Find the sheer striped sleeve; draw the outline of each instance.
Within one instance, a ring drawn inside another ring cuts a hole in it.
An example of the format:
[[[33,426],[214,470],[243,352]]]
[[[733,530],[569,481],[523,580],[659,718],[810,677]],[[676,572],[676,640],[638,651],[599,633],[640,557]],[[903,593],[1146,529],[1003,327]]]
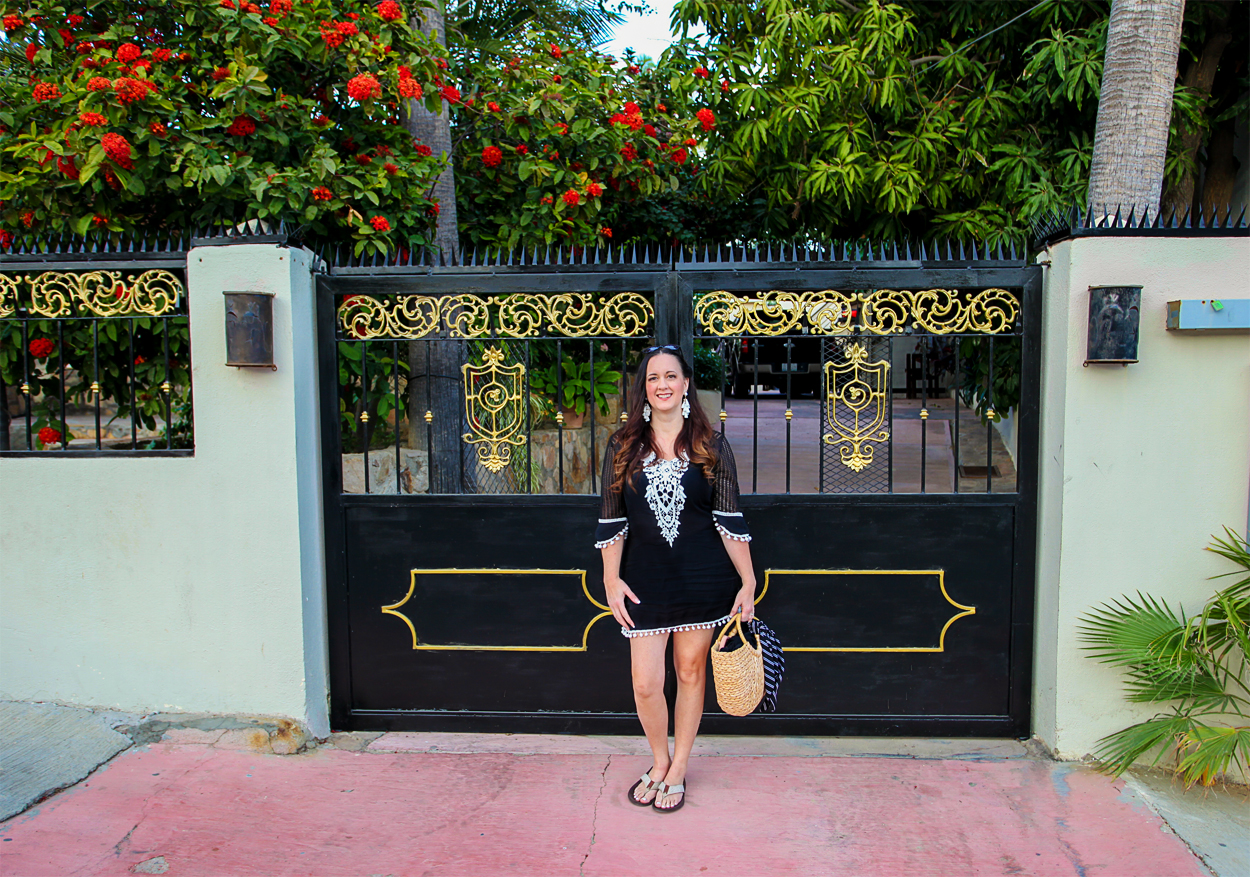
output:
[[[621,491],[612,489],[614,477],[614,461],[619,445],[614,436],[607,444],[605,449],[601,483],[601,507],[597,529],[595,547],[601,549],[606,547],[625,537],[628,531],[628,523]]]
[[[739,487],[737,477],[736,462],[730,445],[722,434],[718,434],[717,463],[714,471],[712,508],[716,529],[724,536],[737,541],[750,542],[751,538],[739,506]]]

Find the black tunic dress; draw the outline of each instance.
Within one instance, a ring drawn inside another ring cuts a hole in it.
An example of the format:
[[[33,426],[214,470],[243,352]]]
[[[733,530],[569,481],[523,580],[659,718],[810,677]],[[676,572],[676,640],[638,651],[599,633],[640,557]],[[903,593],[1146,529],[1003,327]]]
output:
[[[711,483],[700,468],[683,458],[659,461],[652,452],[645,458],[642,470],[620,491],[611,490],[614,458],[619,446],[614,436],[605,451],[601,513],[596,536],[598,549],[624,538],[620,575],[641,603],[626,605],[635,627],[621,629],[626,637],[717,626],[728,622],[741,581],[720,536],[746,542],[751,540],[738,504],[739,491],[733,452],[724,436],[717,433],[714,445],[717,461]]]

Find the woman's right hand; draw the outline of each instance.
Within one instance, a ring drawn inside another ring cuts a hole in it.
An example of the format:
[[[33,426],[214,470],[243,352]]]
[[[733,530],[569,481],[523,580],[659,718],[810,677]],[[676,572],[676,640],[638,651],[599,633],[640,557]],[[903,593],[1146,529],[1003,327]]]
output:
[[[624,627],[633,628],[634,624],[626,608],[626,599],[632,600],[637,605],[640,601],[624,581],[618,578],[612,579],[605,578],[605,588],[608,605],[616,621]]]

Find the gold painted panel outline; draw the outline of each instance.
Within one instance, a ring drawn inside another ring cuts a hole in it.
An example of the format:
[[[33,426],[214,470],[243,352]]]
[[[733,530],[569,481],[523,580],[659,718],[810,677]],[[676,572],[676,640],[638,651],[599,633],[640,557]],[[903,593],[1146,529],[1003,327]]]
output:
[[[407,593],[399,602],[381,607],[381,613],[398,617],[406,624],[411,634],[413,650],[450,651],[510,651],[533,652],[586,652],[589,630],[600,620],[612,614],[608,607],[591,596],[587,586],[587,570],[525,569],[488,569],[418,568],[410,570],[410,583]],[[408,603],[414,593],[417,576],[431,574],[478,574],[529,575],[538,574],[579,576],[582,592],[590,603],[603,611],[593,617],[585,626],[580,646],[501,646],[479,645],[441,645],[420,643],[412,621],[403,613],[398,610]]]
[[[792,575],[930,575],[937,576],[942,597],[953,607],[961,610],[945,621],[939,636],[939,646],[933,647],[784,647],[783,652],[893,652],[932,653],[945,651],[945,638],[948,630],[959,619],[976,614],[976,608],[958,603],[952,599],[946,589],[944,570],[865,570],[781,569],[767,569],[765,573],[763,589],[754,602],[758,605],[767,593],[773,576]]]

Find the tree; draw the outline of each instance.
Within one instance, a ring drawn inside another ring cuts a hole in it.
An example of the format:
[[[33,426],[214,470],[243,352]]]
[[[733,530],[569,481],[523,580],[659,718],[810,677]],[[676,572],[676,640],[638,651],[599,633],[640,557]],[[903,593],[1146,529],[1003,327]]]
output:
[[[8,38],[0,87],[0,193],[4,233],[170,231],[256,219],[286,223],[323,242],[349,241],[357,253],[425,245],[429,228],[427,190],[440,164],[417,146],[398,123],[398,100],[422,93],[436,107],[443,98],[431,84],[438,71],[429,41],[410,29],[398,2],[330,4],[269,0],[266,10],[251,2],[184,0],[151,5],[133,0],[99,0],[67,9],[45,0],[3,18]]]
[[[1176,70],[1185,0],[1113,0],[1108,32],[1106,56],[1090,172],[1088,202],[1095,211],[1112,212],[1116,210],[1157,213],[1163,184]]]

